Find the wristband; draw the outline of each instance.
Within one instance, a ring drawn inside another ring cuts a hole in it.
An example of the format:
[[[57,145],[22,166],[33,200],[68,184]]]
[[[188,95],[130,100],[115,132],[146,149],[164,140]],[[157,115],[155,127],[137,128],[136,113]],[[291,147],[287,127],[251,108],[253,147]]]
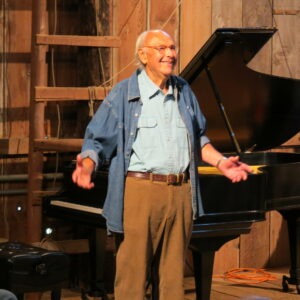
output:
[[[218,160],[216,164],[216,168],[218,168],[220,164],[222,161],[222,160],[226,160],[228,158],[224,156],[222,157]]]

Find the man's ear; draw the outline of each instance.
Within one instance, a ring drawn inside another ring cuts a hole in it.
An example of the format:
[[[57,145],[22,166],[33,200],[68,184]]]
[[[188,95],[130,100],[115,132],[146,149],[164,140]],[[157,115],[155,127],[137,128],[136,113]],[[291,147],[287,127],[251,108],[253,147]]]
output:
[[[141,62],[145,65],[146,65],[147,61],[147,54],[144,50],[144,48],[143,50],[142,48],[138,50],[138,55]]]

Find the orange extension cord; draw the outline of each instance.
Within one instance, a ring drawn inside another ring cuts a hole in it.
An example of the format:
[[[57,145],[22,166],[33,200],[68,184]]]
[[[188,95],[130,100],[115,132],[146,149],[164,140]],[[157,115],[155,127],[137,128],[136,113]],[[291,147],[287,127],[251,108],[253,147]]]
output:
[[[223,278],[225,280],[231,281],[236,283],[245,284],[255,284],[259,283],[278,279],[277,277],[272,275],[264,270],[265,269],[245,268],[236,268],[228,271],[223,274],[225,275],[218,275],[213,277]]]

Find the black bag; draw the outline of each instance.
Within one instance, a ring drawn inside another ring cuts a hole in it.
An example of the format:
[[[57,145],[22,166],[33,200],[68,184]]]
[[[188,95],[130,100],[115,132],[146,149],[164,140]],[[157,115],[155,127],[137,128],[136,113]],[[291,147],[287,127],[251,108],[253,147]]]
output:
[[[56,290],[61,289],[64,283],[67,282],[69,275],[69,258],[67,254],[59,251],[52,251],[18,242],[8,242],[4,243],[0,243],[0,288],[6,289],[18,294],[29,292],[34,292],[50,290]]]

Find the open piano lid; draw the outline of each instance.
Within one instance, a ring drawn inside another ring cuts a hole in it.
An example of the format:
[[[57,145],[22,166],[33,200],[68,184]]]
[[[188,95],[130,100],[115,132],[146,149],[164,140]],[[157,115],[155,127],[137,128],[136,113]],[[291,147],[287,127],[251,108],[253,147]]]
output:
[[[300,80],[273,76],[257,72],[247,67],[247,64],[275,33],[277,29],[253,28],[224,28],[217,29],[181,73],[180,76],[187,80],[199,101],[201,108],[207,119],[208,125],[207,134],[215,146],[222,151],[232,151],[234,145],[237,152],[249,150],[265,150],[281,145],[300,131]]]

